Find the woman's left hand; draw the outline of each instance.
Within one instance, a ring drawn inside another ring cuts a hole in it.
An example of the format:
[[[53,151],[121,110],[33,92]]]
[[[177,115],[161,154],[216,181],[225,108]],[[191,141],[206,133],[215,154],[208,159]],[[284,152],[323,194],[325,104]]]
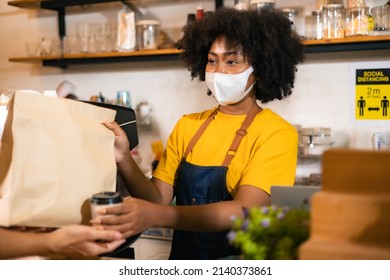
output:
[[[115,215],[110,217],[98,217],[90,222],[96,226],[101,226],[105,229],[119,230],[125,238],[138,234],[151,227],[156,226],[156,220],[158,220],[158,208],[163,206],[140,199],[129,197],[124,200],[122,204],[118,206],[100,209],[98,213],[100,215]]]
[[[83,225],[68,225],[70,226],[65,226],[48,234],[44,241],[45,246],[49,248],[51,253],[58,254],[70,257],[78,257],[82,256],[86,257],[91,256],[96,256],[105,253],[111,252],[125,242],[125,240],[119,231],[110,231],[96,229],[92,227]]]

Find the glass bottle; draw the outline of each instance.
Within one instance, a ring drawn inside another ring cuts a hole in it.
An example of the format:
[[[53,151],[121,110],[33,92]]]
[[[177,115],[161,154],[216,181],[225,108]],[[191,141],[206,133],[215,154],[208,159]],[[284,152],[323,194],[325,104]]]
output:
[[[192,23],[196,22],[196,15],[194,13],[190,13],[188,14],[187,15],[187,19],[186,24],[188,25]]]

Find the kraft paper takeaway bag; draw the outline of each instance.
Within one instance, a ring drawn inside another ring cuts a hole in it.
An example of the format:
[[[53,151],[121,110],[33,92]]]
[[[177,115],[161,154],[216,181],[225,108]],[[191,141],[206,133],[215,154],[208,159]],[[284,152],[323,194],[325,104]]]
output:
[[[114,191],[116,183],[116,167],[114,155],[114,134],[101,123],[105,121],[113,121],[116,113],[114,110],[103,108],[73,100],[16,91],[8,106],[8,112],[0,147],[0,226],[58,227],[70,224],[82,223],[89,216],[87,202],[92,194],[103,191]]]

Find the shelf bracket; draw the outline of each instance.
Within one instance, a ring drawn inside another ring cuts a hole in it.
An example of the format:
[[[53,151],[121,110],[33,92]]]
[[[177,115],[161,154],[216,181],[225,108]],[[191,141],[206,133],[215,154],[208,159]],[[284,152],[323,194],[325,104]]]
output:
[[[132,3],[127,0],[121,0],[122,4],[126,6],[133,11],[134,11],[134,12],[138,17],[143,19],[144,17],[145,19],[145,14],[133,3]]]
[[[58,5],[58,6],[52,4],[52,2],[46,2],[44,1],[40,3],[41,10],[42,9],[47,9],[57,11],[58,15],[58,25],[59,37],[62,38],[66,35],[65,13],[65,6]]]
[[[58,21],[59,35],[61,39],[66,35],[66,31],[65,16],[65,8],[63,7],[58,9]]]

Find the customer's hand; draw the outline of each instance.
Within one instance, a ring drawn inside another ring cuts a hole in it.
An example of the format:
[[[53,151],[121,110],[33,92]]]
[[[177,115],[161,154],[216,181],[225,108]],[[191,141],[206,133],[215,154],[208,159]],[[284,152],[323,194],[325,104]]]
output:
[[[158,223],[159,215],[159,207],[164,207],[161,205],[155,204],[144,200],[130,197],[127,197],[120,206],[98,209],[100,215],[115,215],[111,217],[98,217],[90,222],[96,226],[101,226],[105,229],[117,230],[121,232],[125,238],[138,234],[149,228],[154,226]]]
[[[111,230],[104,230],[95,228],[90,226],[78,225],[69,225],[54,231],[48,234],[47,243],[50,251],[54,254],[70,257],[82,257],[95,256],[113,251],[125,241],[125,240],[120,232]]]
[[[57,229],[58,228],[40,227],[36,227],[18,226],[11,226],[7,228],[13,231],[25,232],[38,233],[45,233],[50,232]]]
[[[124,157],[129,156],[129,142],[126,134],[124,130],[115,122],[107,122],[103,123],[106,127],[114,132],[115,136],[115,141],[114,145],[115,149],[115,159],[117,163],[118,163],[122,162]]]

